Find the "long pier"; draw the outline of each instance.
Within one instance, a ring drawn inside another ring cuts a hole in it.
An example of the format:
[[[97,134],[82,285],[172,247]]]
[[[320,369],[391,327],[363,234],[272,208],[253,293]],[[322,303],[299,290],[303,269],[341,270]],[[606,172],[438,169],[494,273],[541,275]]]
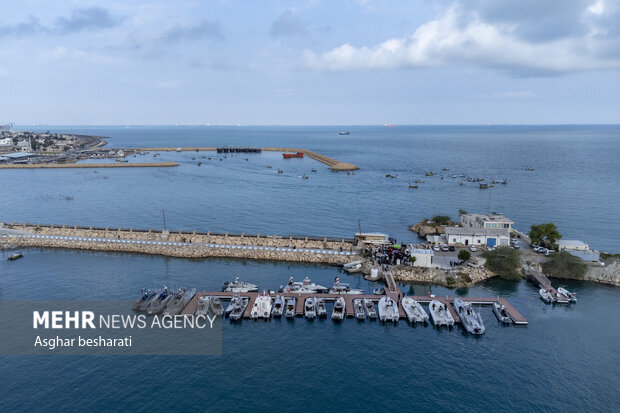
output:
[[[288,298],[295,297],[297,301],[296,306],[296,317],[303,317],[305,299],[310,297],[323,298],[327,301],[334,301],[339,297],[345,298],[345,313],[348,318],[354,317],[354,308],[353,301],[356,299],[368,299],[377,303],[384,295],[332,294],[308,293],[283,293],[269,292],[268,294],[273,300],[279,295]],[[204,296],[216,296],[229,301],[233,296],[237,294],[243,297],[248,297],[249,301],[248,305],[245,310],[243,317],[250,318],[251,311],[256,298],[262,293],[254,292],[243,293],[221,292],[214,292],[205,291],[197,293],[184,309],[182,314],[192,314],[196,311],[199,299]],[[527,319],[513,306],[504,297],[460,297],[463,301],[468,302],[474,305],[492,305],[495,301],[505,306],[508,313],[515,325],[528,325]],[[410,297],[422,304],[427,304],[434,300],[445,303],[456,323],[461,321],[452,304],[455,297],[413,296]],[[401,305],[400,300],[402,293],[388,293],[386,294],[398,304],[399,314],[400,318],[406,318],[406,315]]]
[[[133,168],[152,167],[175,167],[180,165],[175,162],[153,162],[141,163],[117,162],[115,163],[46,163],[24,164],[0,164],[0,169],[47,169],[70,168],[125,168],[129,167]]]
[[[327,165],[332,171],[349,171],[359,169],[357,166],[351,163],[342,162],[333,158],[306,149],[281,147],[262,147],[260,151],[285,152],[302,152],[305,156]],[[194,152],[217,151],[217,147],[145,147],[143,148],[128,148],[125,150],[137,152],[145,151],[156,152]]]

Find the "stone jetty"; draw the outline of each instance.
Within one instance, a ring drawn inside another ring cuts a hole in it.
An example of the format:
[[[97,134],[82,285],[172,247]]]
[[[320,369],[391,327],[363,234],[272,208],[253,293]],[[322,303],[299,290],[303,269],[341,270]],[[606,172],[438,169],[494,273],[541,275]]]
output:
[[[352,239],[267,235],[259,235],[207,233],[176,231],[143,230],[82,227],[4,223],[3,227],[13,230],[9,240],[12,245],[28,247],[63,248],[99,251],[128,252],[163,255],[176,257],[195,258],[218,257],[334,264],[341,264],[351,261],[355,256]]]
[[[118,162],[116,163],[49,163],[27,164],[0,164],[0,169],[43,169],[66,168],[122,168],[131,167],[135,168],[146,167],[175,167],[180,165],[174,162],[161,162],[139,163],[126,163]]]

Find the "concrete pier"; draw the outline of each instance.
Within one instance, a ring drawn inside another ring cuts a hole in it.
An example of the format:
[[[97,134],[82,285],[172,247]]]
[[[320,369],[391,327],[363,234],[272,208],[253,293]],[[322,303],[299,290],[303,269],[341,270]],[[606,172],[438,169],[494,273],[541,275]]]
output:
[[[175,167],[180,165],[174,162],[154,162],[142,163],[116,162],[114,163],[50,163],[28,164],[0,164],[0,169],[47,169],[70,168],[125,168],[129,167],[131,168],[154,167]]]

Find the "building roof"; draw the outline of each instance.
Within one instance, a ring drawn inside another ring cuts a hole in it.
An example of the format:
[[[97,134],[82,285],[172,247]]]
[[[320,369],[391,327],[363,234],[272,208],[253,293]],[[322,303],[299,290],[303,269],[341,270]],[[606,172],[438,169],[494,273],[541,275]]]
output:
[[[506,222],[513,223],[515,222],[511,220],[503,215],[499,214],[464,214],[467,216],[472,218],[472,219],[485,221],[486,222]]]
[[[451,227],[445,227],[445,233],[447,236],[452,235],[481,235],[485,236],[492,235],[504,235],[509,236],[509,229],[497,229],[475,228]]]
[[[423,254],[434,255],[434,251],[431,249],[409,249],[410,253],[413,254]]]

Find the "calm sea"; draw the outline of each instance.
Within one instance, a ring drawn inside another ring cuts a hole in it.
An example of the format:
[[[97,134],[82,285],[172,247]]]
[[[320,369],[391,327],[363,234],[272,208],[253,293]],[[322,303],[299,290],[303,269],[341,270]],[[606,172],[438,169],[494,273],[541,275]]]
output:
[[[52,127],[56,131],[105,135],[111,147],[252,145],[302,147],[360,166],[354,175],[331,172],[311,159],[283,160],[279,153],[245,154],[224,158],[213,153],[153,153],[129,161],[173,160],[181,164],[178,168],[93,170],[0,170],[1,221],[144,228],[162,228],[162,208],[170,229],[275,234],[301,234],[351,237],[360,219],[363,231],[384,231],[404,242],[417,240],[408,226],[436,213],[457,216],[459,208],[472,212],[501,211],[515,221],[515,227],[526,231],[532,223],[554,221],[567,239],[582,239],[598,250],[618,252],[620,126],[347,127]],[[456,290],[424,285],[400,285],[404,293],[507,297],[530,322],[526,328],[499,326],[489,308],[480,308],[488,331],[481,339],[466,335],[457,327],[450,331],[406,325],[388,326],[350,320],[334,326],[330,320],[278,320],[225,325],[222,357],[0,357],[0,410],[94,410],[175,411],[274,410],[430,410],[452,409],[533,411],[546,410],[615,411],[620,403],[620,354],[617,350],[620,334],[615,321],[620,314],[618,289],[590,283],[555,281],[578,292],[579,302],[571,306],[548,306],[539,301],[534,284],[491,280],[474,287]],[[155,284],[185,285],[211,291],[235,276],[274,290],[292,276],[328,285],[336,275],[353,286],[371,291],[374,285],[356,276],[347,276],[330,266],[231,260],[191,260],[133,255],[34,249],[24,251],[25,258],[14,262],[0,261],[0,299],[124,299],[137,297],[140,288]],[[474,182],[459,186],[459,175],[508,180],[508,184],[481,191]],[[426,180],[416,191],[406,186],[418,178]],[[342,129],[352,132],[347,136],[337,135]],[[424,177],[432,169],[438,176]]]

